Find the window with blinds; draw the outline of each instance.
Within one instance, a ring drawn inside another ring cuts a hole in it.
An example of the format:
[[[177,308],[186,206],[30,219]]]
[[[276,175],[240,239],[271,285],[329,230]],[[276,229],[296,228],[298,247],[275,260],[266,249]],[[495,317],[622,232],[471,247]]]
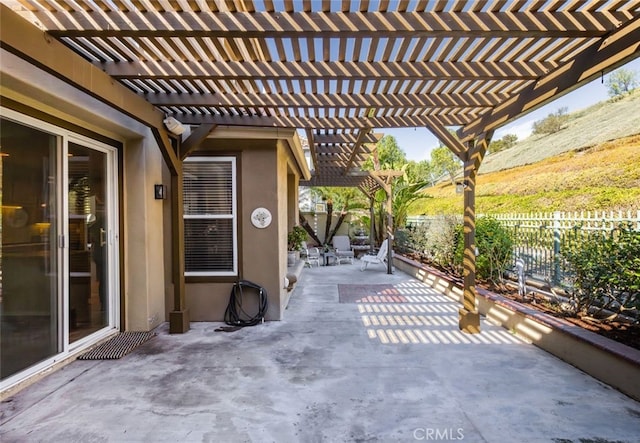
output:
[[[235,157],[192,157],[185,159],[183,166],[184,227],[185,237],[185,276],[237,276],[236,187],[236,176]]]

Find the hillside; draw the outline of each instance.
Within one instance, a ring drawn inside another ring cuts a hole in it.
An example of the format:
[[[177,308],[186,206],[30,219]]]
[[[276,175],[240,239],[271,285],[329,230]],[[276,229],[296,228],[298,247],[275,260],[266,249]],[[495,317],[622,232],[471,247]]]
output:
[[[476,213],[546,212],[553,211],[640,210],[640,133],[587,148],[567,152],[530,164],[488,173],[481,168],[476,191]],[[415,203],[409,211],[410,215],[431,214],[461,214],[463,206],[463,196],[455,193],[455,187],[450,183],[438,185],[424,192],[432,198]],[[640,105],[633,113],[640,114]],[[640,126],[639,122],[635,132],[639,132]],[[572,137],[567,133],[566,138]],[[573,137],[580,137],[574,133]]]
[[[640,133],[640,88],[632,94],[614,102],[608,101],[601,102],[577,112],[568,115],[569,120],[565,128],[557,133],[543,136],[533,135],[519,142],[510,149],[487,156],[480,168],[480,173],[488,173],[538,162],[546,158],[570,151],[579,150],[613,140]]]

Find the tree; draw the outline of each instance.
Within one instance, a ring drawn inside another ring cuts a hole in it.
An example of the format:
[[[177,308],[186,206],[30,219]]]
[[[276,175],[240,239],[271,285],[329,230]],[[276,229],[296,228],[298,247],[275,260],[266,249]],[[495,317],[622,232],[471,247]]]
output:
[[[432,164],[428,160],[424,160],[417,162],[412,160],[407,163],[406,170],[406,175],[410,178],[408,179],[413,182],[428,181],[433,187],[436,178]]]
[[[534,122],[532,130],[532,133],[536,135],[544,135],[556,133],[562,129],[568,120],[568,108],[564,107],[558,109],[555,113],[551,113],[545,118],[541,120]]]
[[[428,195],[423,193],[424,189],[428,187],[430,183],[429,181],[425,180],[414,182],[408,181],[408,177],[406,175],[394,182],[393,191],[392,207],[394,218],[394,223],[396,228],[400,228],[406,225],[408,210],[412,203],[421,199],[432,198]]]
[[[401,170],[405,173],[400,177],[394,180],[392,187],[392,208],[395,226],[403,226],[406,222],[407,210],[411,203],[422,198],[430,198],[422,192],[432,181],[431,163],[425,161],[421,162],[408,162],[405,153],[397,144],[396,139],[392,136],[385,136],[377,143],[374,159],[370,158],[364,165],[362,169],[375,170]],[[374,218],[373,222],[375,239],[377,244],[382,243],[386,218],[386,196],[384,191],[380,190],[375,194],[374,205]]]
[[[398,145],[394,136],[386,135],[377,143],[374,153],[363,165],[363,169],[372,170],[377,170],[381,169],[386,170],[399,170],[403,165],[407,163],[406,155]]]
[[[638,84],[637,73],[636,71],[620,68],[609,75],[606,81],[609,97],[615,98],[630,93]]]
[[[300,214],[300,223],[314,241],[319,245],[330,244],[337,231],[339,230],[349,212],[355,209],[365,209],[369,206],[361,192],[357,188],[349,187],[312,187],[313,192],[321,196],[326,203],[327,213],[327,219],[324,227],[323,240],[320,239],[320,232],[315,232],[306,220],[302,214]],[[332,228],[334,210],[338,211],[338,217]]]
[[[514,146],[518,139],[517,135],[513,134],[507,134],[500,139],[498,139],[490,142],[488,149],[490,153],[494,153],[509,149]]]
[[[445,174],[449,175],[451,182],[455,184],[455,177],[462,167],[462,163],[455,155],[452,151],[445,146],[441,146],[431,151],[431,164],[433,169],[437,176],[440,176]]]
[[[509,149],[515,145],[518,140],[518,136],[515,134],[507,134],[502,137],[502,139],[506,147],[505,149]]]

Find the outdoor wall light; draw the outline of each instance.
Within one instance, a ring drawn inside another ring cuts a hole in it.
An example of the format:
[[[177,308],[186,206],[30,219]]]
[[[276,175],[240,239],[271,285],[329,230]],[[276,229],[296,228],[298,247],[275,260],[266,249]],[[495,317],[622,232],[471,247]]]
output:
[[[155,184],[154,187],[154,198],[157,200],[162,200],[166,199],[166,189],[165,185],[161,184]]]
[[[163,121],[167,129],[167,130],[176,135],[180,135],[185,132],[185,126],[180,122],[176,119],[172,117],[166,117]]]

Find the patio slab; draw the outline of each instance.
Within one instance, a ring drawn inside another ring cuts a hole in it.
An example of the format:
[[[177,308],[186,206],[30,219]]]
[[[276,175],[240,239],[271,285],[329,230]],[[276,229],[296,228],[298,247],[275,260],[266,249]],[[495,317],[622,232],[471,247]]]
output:
[[[360,271],[357,260],[353,265],[305,268],[282,320],[230,332],[215,332],[221,323],[192,323],[190,332],[170,336],[167,324],[157,329],[158,335],[118,361],[76,361],[3,401],[0,422],[0,441],[7,442],[63,441],[68,442],[341,442],[369,441],[386,442],[412,441],[519,442],[639,442],[640,430],[640,404],[558,359],[482,319],[482,334],[463,335],[457,328],[457,304],[400,271],[388,276],[382,266]],[[345,298],[340,304],[338,285],[352,285],[353,293],[373,285],[390,285],[407,301],[374,302]]]

